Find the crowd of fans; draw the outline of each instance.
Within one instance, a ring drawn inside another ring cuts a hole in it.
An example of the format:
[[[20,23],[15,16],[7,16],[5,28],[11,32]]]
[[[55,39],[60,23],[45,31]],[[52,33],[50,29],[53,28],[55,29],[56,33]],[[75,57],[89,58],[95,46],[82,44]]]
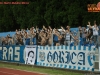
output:
[[[70,30],[70,26],[62,27],[62,25],[60,30],[55,28],[53,29],[49,26],[47,27],[43,26],[42,29],[39,29],[37,26],[36,28],[32,27],[31,28],[26,30],[25,29],[17,30],[16,28],[15,34],[13,36],[7,35],[6,37],[2,37],[1,40],[2,45],[39,45],[44,46],[48,45],[50,46],[54,45],[55,46],[64,45],[68,46],[72,45],[70,46],[85,45],[95,45],[97,48],[100,44],[99,45],[100,41],[99,43],[100,37],[100,24],[99,27],[96,23],[96,21],[94,21],[94,25],[91,25],[89,21],[88,24],[86,27],[82,27],[80,26],[78,27],[78,31],[72,31]]]

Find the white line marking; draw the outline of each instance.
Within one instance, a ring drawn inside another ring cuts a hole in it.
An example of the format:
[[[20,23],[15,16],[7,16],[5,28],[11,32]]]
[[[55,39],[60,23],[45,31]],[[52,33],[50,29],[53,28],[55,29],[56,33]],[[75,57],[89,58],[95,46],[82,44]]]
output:
[[[47,75],[45,74],[47,73],[41,73],[30,71],[18,69],[11,68],[5,67],[2,68],[9,69],[21,71],[34,73],[41,74]]]
[[[20,75],[18,74],[10,73],[6,72],[0,71],[2,73],[13,75]]]

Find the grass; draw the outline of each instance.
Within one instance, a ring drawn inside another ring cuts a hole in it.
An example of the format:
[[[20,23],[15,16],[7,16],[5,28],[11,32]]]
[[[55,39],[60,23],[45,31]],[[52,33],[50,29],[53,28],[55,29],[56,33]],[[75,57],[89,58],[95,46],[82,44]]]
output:
[[[25,70],[35,72],[42,73],[46,73],[48,75],[85,75],[81,73],[77,73],[74,71],[75,72],[71,71],[69,71],[65,70],[67,71],[63,70],[65,71],[56,69],[50,68],[51,69],[47,68],[43,68],[37,67],[28,66],[22,65],[24,66],[20,65],[20,66],[14,64],[10,64],[0,63],[0,67],[4,67],[18,69]]]

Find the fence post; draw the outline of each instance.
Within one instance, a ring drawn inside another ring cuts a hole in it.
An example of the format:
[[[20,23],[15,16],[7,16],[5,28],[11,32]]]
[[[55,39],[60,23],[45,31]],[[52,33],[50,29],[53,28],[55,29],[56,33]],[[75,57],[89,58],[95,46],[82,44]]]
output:
[[[100,64],[99,66],[100,59],[99,61],[100,54],[100,50],[99,52],[100,48],[99,46],[99,48],[95,50],[95,56],[94,67],[94,71],[99,71],[99,68]]]

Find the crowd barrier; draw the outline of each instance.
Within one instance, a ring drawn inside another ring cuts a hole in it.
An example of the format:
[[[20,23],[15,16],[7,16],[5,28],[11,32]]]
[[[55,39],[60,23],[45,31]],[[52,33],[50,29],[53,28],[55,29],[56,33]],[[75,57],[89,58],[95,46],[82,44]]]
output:
[[[47,46],[37,46],[39,47],[33,46],[0,46],[0,60],[3,61],[12,62],[16,62],[25,64],[29,64],[27,62],[27,57],[29,56],[26,56],[30,54],[29,53],[33,51],[33,53],[35,57],[34,58],[33,56],[35,65],[39,66],[52,67],[61,68],[70,69],[79,70],[94,71],[94,66],[95,56],[95,52],[96,48],[95,50],[94,46],[49,46],[51,47]]]

